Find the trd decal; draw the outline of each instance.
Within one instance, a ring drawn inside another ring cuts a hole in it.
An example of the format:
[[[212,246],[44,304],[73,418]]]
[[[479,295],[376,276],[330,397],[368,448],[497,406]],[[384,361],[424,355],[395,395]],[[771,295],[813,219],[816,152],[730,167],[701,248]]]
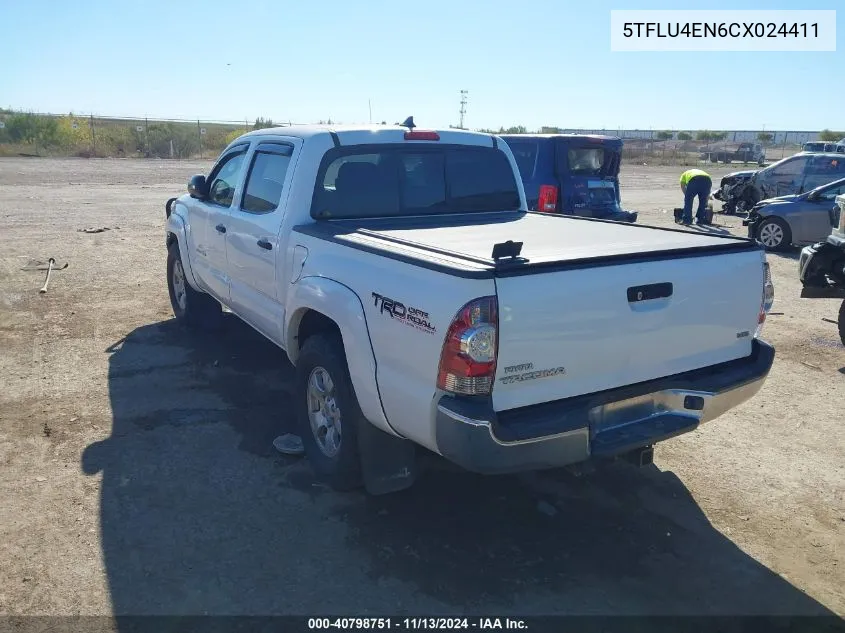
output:
[[[541,370],[533,371],[533,363],[525,363],[525,364],[509,366],[504,368],[505,375],[500,379],[500,383],[504,384],[508,384],[551,377],[561,375],[566,373],[565,367],[559,367]]]
[[[396,320],[425,332],[432,334],[436,332],[436,328],[430,324],[430,315],[426,312],[373,292],[374,304],[381,314],[388,314],[391,318]]]

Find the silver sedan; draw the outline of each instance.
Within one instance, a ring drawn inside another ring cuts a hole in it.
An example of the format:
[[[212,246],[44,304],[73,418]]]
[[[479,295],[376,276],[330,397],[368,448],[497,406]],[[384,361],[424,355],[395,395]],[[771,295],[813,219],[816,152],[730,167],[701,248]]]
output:
[[[836,204],[836,195],[845,194],[845,179],[840,179],[800,194],[782,196],[761,201],[754,206],[742,224],[748,228],[748,236],[760,242],[766,250],[773,251],[783,250],[793,245],[808,245],[822,241],[830,234],[838,219],[838,208]]]

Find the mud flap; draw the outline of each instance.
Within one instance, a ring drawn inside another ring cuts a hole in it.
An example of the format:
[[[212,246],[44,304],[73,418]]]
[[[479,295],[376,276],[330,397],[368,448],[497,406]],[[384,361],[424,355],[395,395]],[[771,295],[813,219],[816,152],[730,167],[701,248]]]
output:
[[[360,425],[357,433],[363,480],[367,492],[372,495],[380,495],[403,490],[410,487],[416,480],[417,472],[415,446],[412,442],[387,434],[368,422]]]

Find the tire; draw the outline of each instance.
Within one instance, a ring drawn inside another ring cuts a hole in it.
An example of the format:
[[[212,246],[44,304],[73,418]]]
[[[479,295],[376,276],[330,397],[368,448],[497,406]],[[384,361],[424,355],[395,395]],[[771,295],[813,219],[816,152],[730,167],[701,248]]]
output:
[[[841,303],[838,316],[838,328],[840,339],[843,345],[845,345],[845,300]]]
[[[168,291],[172,308],[178,323],[192,328],[215,329],[222,323],[222,305],[208,294],[194,290],[186,280],[177,241],[168,246],[167,273]]]
[[[316,334],[305,340],[296,363],[296,387],[295,391],[297,422],[307,458],[318,477],[338,491],[346,491],[358,488],[362,485],[362,474],[357,434],[358,425],[369,424],[362,414],[351,383],[342,342],[338,335]],[[319,386],[328,396],[322,401]],[[321,411],[314,411],[314,406],[319,406]],[[325,379],[328,374],[330,385]]]
[[[758,227],[756,236],[758,241],[762,244],[765,250],[773,252],[782,251],[791,246],[791,231],[788,224],[780,218],[776,217],[769,217],[764,219]]]

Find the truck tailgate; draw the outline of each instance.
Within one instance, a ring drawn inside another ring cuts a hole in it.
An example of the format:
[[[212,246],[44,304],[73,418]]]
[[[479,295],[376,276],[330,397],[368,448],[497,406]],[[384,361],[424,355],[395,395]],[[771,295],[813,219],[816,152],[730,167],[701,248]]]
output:
[[[389,218],[363,221],[322,223],[299,229],[325,231],[332,240],[459,276],[494,278],[499,308],[499,329],[496,378],[492,393],[494,408],[501,411],[625,386],[749,356],[764,287],[763,251],[747,239],[539,213],[520,212],[441,217]],[[523,244],[519,260],[492,260],[492,246],[509,241]]]
[[[687,255],[672,259],[639,260],[634,263],[572,267],[534,274],[497,276],[496,283],[499,306],[499,335],[497,372],[493,395],[494,408],[499,411],[615,388],[749,356],[760,307],[764,276],[761,253],[752,249],[730,253]]]

